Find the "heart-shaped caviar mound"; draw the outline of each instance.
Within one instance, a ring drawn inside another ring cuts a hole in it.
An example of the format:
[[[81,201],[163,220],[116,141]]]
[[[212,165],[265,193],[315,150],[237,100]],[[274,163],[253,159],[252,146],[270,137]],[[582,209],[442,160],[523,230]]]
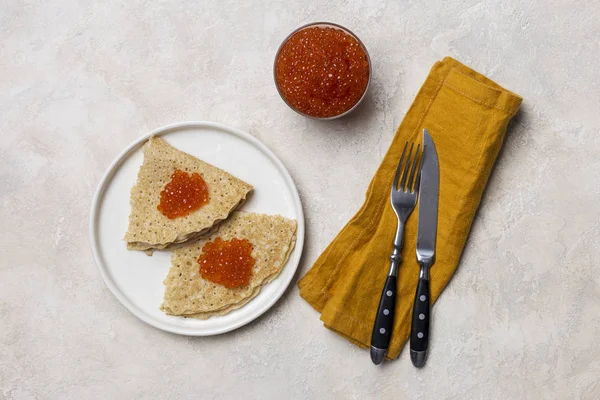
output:
[[[201,207],[208,202],[209,198],[208,186],[200,174],[196,173],[189,174],[178,169],[173,174],[170,182],[167,183],[160,194],[160,202],[157,208],[164,215],[170,219],[185,216]]]
[[[255,261],[251,254],[253,246],[248,240],[235,238],[225,241],[218,237],[214,241],[206,243],[203,247],[198,261],[202,278],[229,288],[234,288],[248,285],[252,275],[252,271]]]

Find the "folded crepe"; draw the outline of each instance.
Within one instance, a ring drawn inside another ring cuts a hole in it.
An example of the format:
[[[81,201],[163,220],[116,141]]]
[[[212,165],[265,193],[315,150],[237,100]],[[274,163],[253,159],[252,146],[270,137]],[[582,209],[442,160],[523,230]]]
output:
[[[234,212],[226,221],[219,225],[218,229],[208,237],[174,250],[171,259],[171,267],[164,283],[166,287],[162,309],[166,314],[205,319],[211,316],[225,314],[246,304],[260,292],[261,287],[275,279],[280,273],[295,245],[297,221],[276,215],[268,215],[243,212]],[[236,239],[249,241],[252,245],[251,256],[255,261],[249,283],[244,286],[232,288],[206,280],[201,276],[199,260],[205,245],[218,239],[225,241]]]
[[[211,230],[244,202],[248,193],[252,190],[252,186],[224,171],[177,149],[169,145],[164,139],[152,136],[144,146],[144,161],[139,171],[137,181],[131,191],[130,203],[131,207],[128,230],[125,236],[128,249],[135,250],[171,249],[210,234]],[[209,199],[207,203],[187,215],[170,219],[158,210],[162,191],[171,180],[175,170],[180,170],[190,174],[197,173],[202,176],[208,188]]]

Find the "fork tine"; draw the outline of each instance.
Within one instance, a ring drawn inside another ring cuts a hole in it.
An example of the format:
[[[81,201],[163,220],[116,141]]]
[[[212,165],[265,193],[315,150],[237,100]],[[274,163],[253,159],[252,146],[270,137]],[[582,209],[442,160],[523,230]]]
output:
[[[415,155],[414,159],[412,163],[410,174],[407,186],[407,191],[413,193],[413,181],[415,170],[417,166],[420,162],[420,157],[419,159],[420,154],[419,149],[420,151],[420,144],[419,144],[416,149]]]
[[[405,187],[408,174],[409,164],[410,166],[411,161],[411,157],[414,146],[414,143],[411,143],[410,151],[409,151],[406,164],[403,172],[401,180],[400,185],[401,190],[406,191],[406,187]]]
[[[396,171],[392,187],[392,192],[398,190],[398,181],[401,169],[405,155],[408,143],[409,142],[406,142]]]

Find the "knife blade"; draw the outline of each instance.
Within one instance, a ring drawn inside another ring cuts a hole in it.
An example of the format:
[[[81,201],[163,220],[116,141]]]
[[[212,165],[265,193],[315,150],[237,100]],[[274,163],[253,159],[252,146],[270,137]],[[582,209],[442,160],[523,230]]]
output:
[[[439,163],[437,151],[432,138],[427,129],[423,129],[423,141],[424,149],[419,186],[418,226],[416,256],[420,266],[419,280],[414,302],[411,328],[410,347],[411,360],[414,366],[420,368],[425,364],[427,353],[429,338],[430,304],[429,275],[429,269],[435,261],[435,252],[437,229],[439,190]]]

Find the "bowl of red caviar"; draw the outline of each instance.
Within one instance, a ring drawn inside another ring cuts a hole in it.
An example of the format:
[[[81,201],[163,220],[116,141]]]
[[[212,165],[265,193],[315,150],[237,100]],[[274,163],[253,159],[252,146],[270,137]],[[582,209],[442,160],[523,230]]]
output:
[[[371,63],[366,47],[354,33],[342,26],[326,22],[318,22],[305,25],[295,30],[283,41],[276,55],[274,65],[274,76],[277,89],[285,103],[296,112],[306,117],[324,120],[339,118],[353,111],[365,98],[371,79]]]

